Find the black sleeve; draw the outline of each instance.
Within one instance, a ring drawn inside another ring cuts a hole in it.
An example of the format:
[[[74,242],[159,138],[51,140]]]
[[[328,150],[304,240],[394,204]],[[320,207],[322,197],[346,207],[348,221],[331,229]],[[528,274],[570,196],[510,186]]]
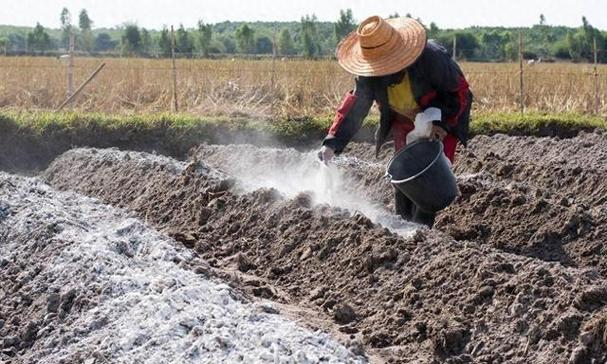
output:
[[[428,46],[429,52],[423,56],[426,56],[426,70],[431,86],[437,93],[427,107],[436,107],[441,110],[442,120],[434,122],[440,126],[450,132],[455,128],[458,121],[456,117],[463,111],[468,101],[468,85],[461,70],[457,64],[450,56],[444,47],[433,41],[429,41]]]

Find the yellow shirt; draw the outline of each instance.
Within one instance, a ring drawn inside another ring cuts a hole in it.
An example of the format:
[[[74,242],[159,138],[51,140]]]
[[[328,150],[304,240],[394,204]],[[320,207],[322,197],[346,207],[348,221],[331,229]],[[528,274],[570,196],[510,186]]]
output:
[[[413,94],[408,72],[405,71],[405,75],[400,83],[388,87],[387,91],[388,93],[388,99],[391,109],[401,114],[406,116],[410,119],[413,120],[418,110],[419,106],[417,103]]]

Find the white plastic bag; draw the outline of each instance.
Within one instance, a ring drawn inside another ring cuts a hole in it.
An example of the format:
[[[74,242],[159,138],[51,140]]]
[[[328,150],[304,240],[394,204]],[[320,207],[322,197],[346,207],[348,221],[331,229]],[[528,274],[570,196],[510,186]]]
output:
[[[414,129],[408,133],[406,139],[406,143],[408,144],[416,140],[423,138],[430,138],[432,134],[432,125],[434,120],[441,120],[441,110],[435,107],[431,107],[422,112],[417,114],[414,123]]]

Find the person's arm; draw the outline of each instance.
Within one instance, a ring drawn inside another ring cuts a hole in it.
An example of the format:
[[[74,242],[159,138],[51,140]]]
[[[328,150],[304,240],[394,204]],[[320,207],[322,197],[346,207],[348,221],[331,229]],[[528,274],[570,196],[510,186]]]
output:
[[[348,92],[344,98],[341,105],[337,110],[334,121],[322,145],[331,148],[337,154],[341,153],[345,148],[348,143],[360,129],[365,118],[368,114],[373,102],[373,93],[368,81],[363,77],[357,77],[355,90]]]

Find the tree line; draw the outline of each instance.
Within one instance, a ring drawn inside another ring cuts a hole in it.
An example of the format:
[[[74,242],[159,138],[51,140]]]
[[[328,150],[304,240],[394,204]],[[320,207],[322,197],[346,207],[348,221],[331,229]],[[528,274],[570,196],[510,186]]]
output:
[[[179,57],[205,57],[240,54],[257,55],[299,56],[311,59],[321,57],[332,56],[339,40],[356,28],[356,22],[350,9],[340,11],[334,23],[319,21],[315,15],[305,15],[297,22],[232,22],[228,21],[212,24],[200,20],[192,27],[185,27],[182,23],[176,28],[173,35],[167,26],[159,30],[142,28],[135,24],[127,24],[111,29],[93,29],[93,22],[86,9],[82,9],[74,21],[68,9],[64,8],[60,13],[61,29],[48,29],[38,23],[32,28],[0,26],[0,53],[45,53],[66,51],[69,46],[70,33],[75,35],[77,51],[90,54],[110,52],[124,56],[167,57],[171,56],[174,41],[174,49]],[[525,39],[524,56],[529,59],[593,61],[593,43],[596,39],[600,62],[607,62],[607,33],[592,26],[586,17],[582,17],[580,27],[548,26],[545,16],[540,14],[538,24],[523,29],[499,27],[471,27],[463,29],[441,29],[434,23],[425,24],[429,38],[436,39],[452,51],[454,42],[458,59],[474,61],[506,61],[518,59],[518,32],[522,31]],[[399,17],[398,12],[389,17]]]

